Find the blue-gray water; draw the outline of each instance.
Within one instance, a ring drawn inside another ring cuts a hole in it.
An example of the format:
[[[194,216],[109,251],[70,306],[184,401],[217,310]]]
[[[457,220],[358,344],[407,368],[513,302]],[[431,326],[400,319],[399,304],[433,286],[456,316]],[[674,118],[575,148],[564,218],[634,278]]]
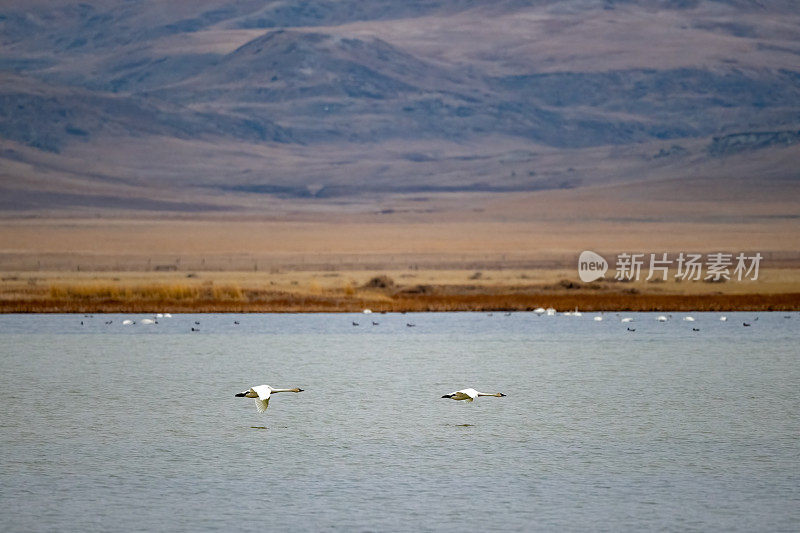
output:
[[[301,531],[475,530],[798,531],[800,520],[800,313],[729,313],[727,323],[710,313],[697,313],[692,324],[676,313],[668,323],[658,323],[655,314],[607,314],[601,323],[588,314],[578,317],[470,313],[387,315],[179,315],[142,326],[143,315],[0,315],[0,387],[2,458],[0,477],[0,531],[174,531],[290,529]],[[306,392],[275,394],[266,413],[259,416],[251,399],[235,398],[235,393],[262,382],[275,387],[302,387]],[[508,396],[483,398],[470,405],[440,397],[467,386]],[[122,326],[123,318],[134,318],[136,325]]]

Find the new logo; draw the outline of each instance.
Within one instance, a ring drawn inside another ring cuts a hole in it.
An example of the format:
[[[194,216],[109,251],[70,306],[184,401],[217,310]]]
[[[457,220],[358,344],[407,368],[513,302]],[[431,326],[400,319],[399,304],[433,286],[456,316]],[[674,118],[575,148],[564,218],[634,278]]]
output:
[[[603,257],[591,251],[584,251],[579,255],[578,270],[580,279],[584,282],[591,282],[596,280],[602,278],[608,269],[608,264]]]

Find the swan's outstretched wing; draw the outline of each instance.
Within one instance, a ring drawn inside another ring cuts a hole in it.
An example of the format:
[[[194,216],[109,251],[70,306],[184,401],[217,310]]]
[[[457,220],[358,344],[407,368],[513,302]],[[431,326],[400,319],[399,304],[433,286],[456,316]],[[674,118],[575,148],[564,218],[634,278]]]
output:
[[[253,392],[257,394],[259,400],[268,400],[272,391],[271,387],[267,385],[260,385],[258,386],[252,387]]]
[[[254,400],[257,409],[259,413],[262,413],[266,411],[268,407],[270,397],[268,396],[263,400],[257,398]]]
[[[478,392],[474,389],[468,388],[453,392],[452,395],[452,399],[457,400],[462,400],[467,402],[471,402],[478,397]]]
[[[263,413],[268,407],[270,396],[272,389],[267,385],[261,385],[253,387],[251,389],[258,397],[254,400],[259,413]]]
[[[457,392],[460,396],[461,395],[465,396],[464,400],[470,402],[475,400],[478,396],[478,391],[472,388],[466,388],[468,389],[463,389]]]

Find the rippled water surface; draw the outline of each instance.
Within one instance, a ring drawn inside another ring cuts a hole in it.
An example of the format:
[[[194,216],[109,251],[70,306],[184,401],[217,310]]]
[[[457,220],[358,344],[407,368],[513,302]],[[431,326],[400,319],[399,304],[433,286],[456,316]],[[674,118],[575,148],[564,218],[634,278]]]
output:
[[[527,313],[316,315],[177,315],[143,326],[144,315],[0,315],[0,436],[2,447],[0,514],[2,531],[211,530],[268,529],[312,531],[445,530],[640,530],[797,531],[800,523],[800,313],[732,313],[721,323],[717,314],[695,314],[695,323],[676,315],[663,324],[652,314],[597,315],[540,317]],[[277,387],[302,387],[306,392],[274,394],[267,412],[258,415],[251,399],[235,398],[234,393],[262,382]],[[467,386],[508,395],[464,404],[440,396]]]

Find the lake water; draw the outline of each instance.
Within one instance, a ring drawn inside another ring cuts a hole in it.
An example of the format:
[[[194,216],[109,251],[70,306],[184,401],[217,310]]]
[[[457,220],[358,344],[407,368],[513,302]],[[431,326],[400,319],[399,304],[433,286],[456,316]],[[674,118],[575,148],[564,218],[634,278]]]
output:
[[[728,313],[727,323],[711,313],[695,313],[696,322],[686,322],[677,314],[664,324],[648,313],[570,316],[539,316],[529,313],[446,313],[438,314],[322,314],[178,315],[142,326],[143,315],[0,315],[0,387],[2,458],[0,477],[0,531],[189,531],[249,529],[316,531],[506,530],[527,531],[691,531],[797,531],[800,527],[800,313]],[[306,392],[275,394],[265,414],[258,414],[252,401],[233,394],[262,382],[275,387],[302,387]],[[465,404],[440,397],[464,387],[508,394]],[[125,317],[137,322],[123,327]]]

